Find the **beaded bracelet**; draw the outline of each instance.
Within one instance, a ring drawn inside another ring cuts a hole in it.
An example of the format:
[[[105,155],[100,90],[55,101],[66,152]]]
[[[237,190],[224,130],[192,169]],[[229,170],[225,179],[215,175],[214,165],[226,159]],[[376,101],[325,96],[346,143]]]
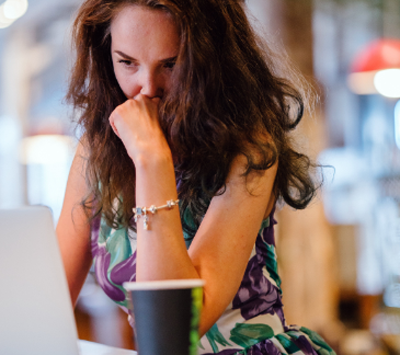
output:
[[[143,224],[143,228],[146,230],[150,229],[149,228],[149,224],[148,217],[147,213],[150,212],[154,215],[158,210],[165,209],[170,209],[172,208],[179,203],[179,199],[175,200],[170,200],[166,201],[166,205],[164,205],[157,207],[153,205],[148,208],[146,207],[137,207],[133,208],[135,222],[137,223],[139,217],[143,216],[144,217]]]

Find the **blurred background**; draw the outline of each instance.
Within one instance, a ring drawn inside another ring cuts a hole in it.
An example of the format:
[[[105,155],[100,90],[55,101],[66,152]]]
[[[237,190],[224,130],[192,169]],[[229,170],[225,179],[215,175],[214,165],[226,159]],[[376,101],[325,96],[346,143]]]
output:
[[[307,153],[327,167],[323,169],[324,184],[317,199],[304,212],[285,207],[278,210],[277,239],[287,321],[317,330],[342,355],[381,354],[400,354],[400,82],[400,0],[247,0],[249,13],[255,25],[274,51],[302,73],[315,95],[315,107],[305,116],[296,136]],[[43,204],[52,208],[56,224],[60,212],[69,169],[79,135],[74,123],[76,119],[64,100],[72,58],[70,44],[71,24],[81,0],[8,0],[0,5],[0,208],[12,208],[27,204]],[[132,333],[125,316],[99,289],[93,277],[89,275],[76,308],[76,317],[80,338],[128,348],[133,348]]]

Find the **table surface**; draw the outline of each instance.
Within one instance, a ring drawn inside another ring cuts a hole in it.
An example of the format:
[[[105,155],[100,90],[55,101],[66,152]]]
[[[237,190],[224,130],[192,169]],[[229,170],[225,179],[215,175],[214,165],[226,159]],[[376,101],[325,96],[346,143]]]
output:
[[[123,349],[112,347],[97,343],[87,341],[83,340],[79,340],[78,342],[80,350],[81,355],[137,355],[137,352],[132,350]]]

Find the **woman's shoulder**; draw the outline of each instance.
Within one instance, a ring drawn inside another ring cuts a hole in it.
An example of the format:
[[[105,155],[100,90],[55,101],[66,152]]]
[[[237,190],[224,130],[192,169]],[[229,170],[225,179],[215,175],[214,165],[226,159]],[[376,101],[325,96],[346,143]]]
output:
[[[272,135],[265,129],[260,129],[252,135],[250,139],[246,141],[242,144],[242,151],[233,158],[227,181],[233,176],[239,177],[242,176],[254,182],[256,176],[260,177],[265,175],[270,176],[275,176],[278,163],[278,157],[276,145]]]
[[[238,198],[245,198],[246,195],[257,196],[264,196],[269,199],[265,215],[266,219],[271,212],[275,204],[276,199],[272,189],[276,176],[278,164],[277,161],[267,169],[263,170],[253,169],[249,170],[249,157],[244,154],[238,154],[233,160],[226,180],[225,187],[227,193],[238,195]],[[255,151],[254,155],[259,154]]]
[[[268,204],[264,218],[268,218],[275,205],[276,198],[274,192],[271,188],[274,184],[278,167],[278,157],[275,143],[271,134],[265,129],[260,129],[252,136],[252,142],[248,141],[243,144],[243,152],[237,155],[233,158],[229,173],[226,180],[226,186],[236,186],[240,185],[244,186],[248,194],[255,196],[260,195],[268,196]]]

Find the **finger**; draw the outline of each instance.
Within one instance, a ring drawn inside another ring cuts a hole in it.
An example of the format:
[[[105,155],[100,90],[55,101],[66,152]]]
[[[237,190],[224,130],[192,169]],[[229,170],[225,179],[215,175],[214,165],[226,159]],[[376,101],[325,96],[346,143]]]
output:
[[[160,97],[155,97],[150,100],[158,106],[161,100]]]
[[[136,95],[133,97],[133,100],[138,101],[142,100],[145,96],[146,98],[146,96],[140,93]]]
[[[111,126],[115,134],[120,138],[118,131],[114,124],[111,124]]]
[[[133,98],[133,100],[140,101],[148,102],[150,101],[156,103],[158,105],[161,99],[159,96],[152,97],[146,96],[148,95],[144,95],[140,93]]]
[[[116,135],[120,138],[118,131],[114,123],[113,115],[111,115],[109,120],[111,127]]]

